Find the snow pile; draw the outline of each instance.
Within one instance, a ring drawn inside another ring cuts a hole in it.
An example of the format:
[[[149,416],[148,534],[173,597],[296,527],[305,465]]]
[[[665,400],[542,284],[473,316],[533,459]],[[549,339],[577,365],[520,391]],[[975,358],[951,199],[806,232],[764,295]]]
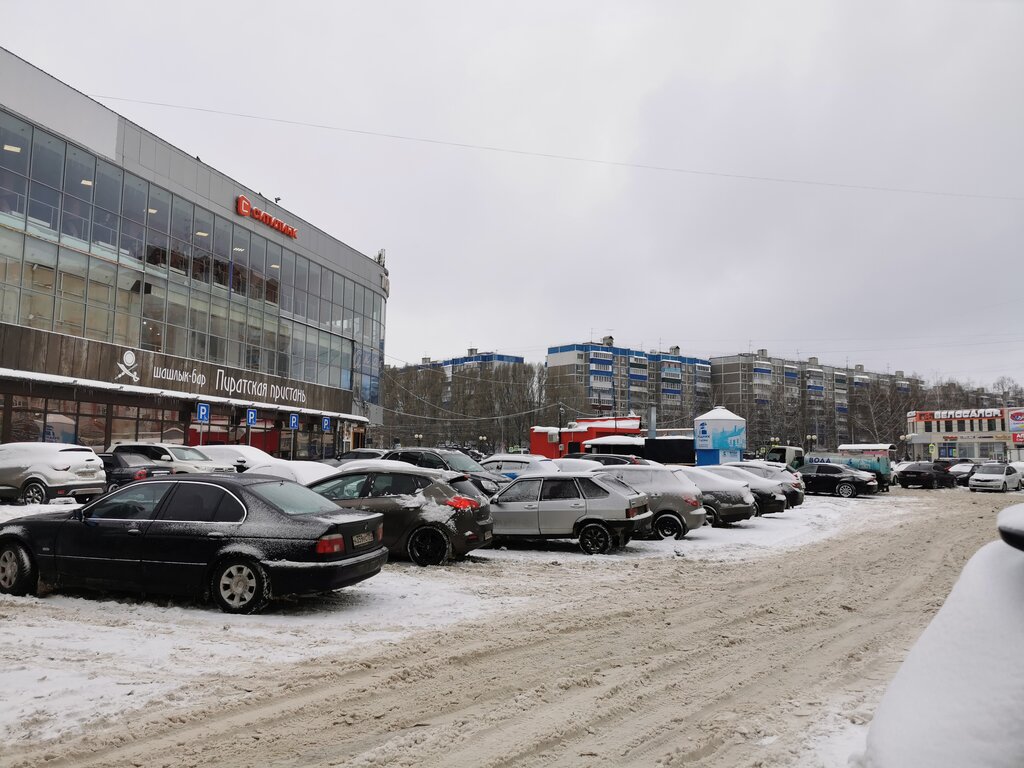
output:
[[[1020,663],[1021,643],[1024,638],[1024,553],[996,541],[985,546],[969,561],[940,611],[913,647],[883,697],[870,728],[863,768],[949,767],[982,766],[989,768],[1018,768],[1024,764],[1024,730],[1020,723],[1024,705],[1024,665]],[[999,523],[1024,522],[1024,505],[1003,511]]]

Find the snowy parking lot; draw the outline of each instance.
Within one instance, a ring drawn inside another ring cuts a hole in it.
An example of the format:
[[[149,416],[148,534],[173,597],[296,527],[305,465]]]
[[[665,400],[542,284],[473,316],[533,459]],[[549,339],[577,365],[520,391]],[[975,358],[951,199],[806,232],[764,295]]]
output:
[[[684,611],[687,636],[665,636],[666,649],[688,644],[700,658],[717,659],[722,636],[742,644],[741,620],[764,626],[797,606],[774,603],[797,598],[786,591],[814,579],[801,574],[800,563],[811,558],[828,569],[829,553],[868,560],[863,539],[883,540],[940,518],[1000,507],[1009,499],[952,491],[894,493],[855,499],[811,497],[799,508],[725,528],[703,527],[680,541],[633,542],[622,552],[589,558],[568,541],[478,551],[466,560],[438,569],[391,562],[380,575],[329,597],[275,602],[260,616],[226,616],[211,605],[110,595],[59,592],[40,598],[0,598],[0,765],[30,765],[43,753],[77,765],[76,750],[106,749],[226,711],[244,710],[255,702],[292,695],[322,674],[351,670],[354,663],[385,673],[394,654],[394,679],[408,685],[412,659],[434,656],[451,641],[505,636],[507,646],[559,649],[545,627],[603,627],[630,647],[660,647],[650,635],[626,640],[630,626],[606,618],[651,596],[652,605],[643,604],[643,621],[676,623],[672,611]],[[766,764],[845,765],[842,753],[864,736],[859,731],[886,679],[865,680],[826,699],[790,704],[741,728],[744,745],[756,744]],[[689,754],[701,735],[716,734],[708,743],[722,741],[721,721],[665,745],[665,756]],[[787,631],[799,644],[835,641],[819,636],[813,615],[798,613]],[[399,740],[388,753],[355,745],[351,756],[405,755],[411,747]],[[817,605],[817,611],[836,610],[840,620],[861,610],[854,594],[839,607]],[[418,753],[427,765],[441,760],[440,746]],[[0,521],[32,510],[0,506]],[[845,589],[846,574],[831,575],[829,589]],[[749,669],[757,678],[769,673],[760,661]],[[681,604],[671,610],[656,607],[667,600]],[[802,713],[779,725],[787,710]],[[444,685],[466,685],[454,674]],[[786,759],[771,762],[784,744]],[[870,573],[885,566],[872,558]],[[640,751],[624,762],[643,762]],[[991,525],[980,539],[995,537]],[[565,658],[566,670],[580,660]],[[923,621],[917,607],[912,622]]]

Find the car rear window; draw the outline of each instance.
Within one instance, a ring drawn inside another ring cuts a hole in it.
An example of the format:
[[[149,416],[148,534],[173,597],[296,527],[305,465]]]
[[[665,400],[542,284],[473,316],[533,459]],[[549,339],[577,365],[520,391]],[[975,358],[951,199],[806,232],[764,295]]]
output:
[[[209,457],[194,448],[171,446],[166,450],[179,460],[186,461],[210,461]]]
[[[258,483],[248,486],[248,490],[289,516],[313,515],[338,512],[338,508],[333,502],[308,488],[288,480],[282,480],[277,482]]]
[[[590,478],[578,478],[577,480],[580,487],[585,498],[590,499],[605,498],[609,496],[609,491],[599,485]]]
[[[637,491],[626,483],[608,474],[603,473],[601,476],[601,483],[623,492],[628,495],[634,495]]]

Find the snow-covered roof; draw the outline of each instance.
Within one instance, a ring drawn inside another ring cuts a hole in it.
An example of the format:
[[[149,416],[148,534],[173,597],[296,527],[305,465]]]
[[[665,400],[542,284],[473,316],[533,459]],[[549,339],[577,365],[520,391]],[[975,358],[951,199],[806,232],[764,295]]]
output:
[[[723,406],[716,406],[706,413],[695,418],[695,421],[704,420],[730,420],[745,421],[745,419],[728,410]]]
[[[880,451],[885,450],[895,450],[896,446],[892,444],[847,444],[839,445],[838,449],[839,451],[850,450],[859,450],[863,451],[868,450]]]
[[[583,446],[604,445],[619,445],[644,446],[644,438],[639,436],[619,435],[609,435],[588,440],[583,442]]]
[[[40,382],[85,387],[160,397],[173,397],[182,399],[214,403],[333,417],[341,420],[365,423],[369,422],[368,418],[352,414],[269,403],[258,402],[234,398],[192,393],[108,382],[83,378],[25,371],[0,367],[0,378],[10,378]]]

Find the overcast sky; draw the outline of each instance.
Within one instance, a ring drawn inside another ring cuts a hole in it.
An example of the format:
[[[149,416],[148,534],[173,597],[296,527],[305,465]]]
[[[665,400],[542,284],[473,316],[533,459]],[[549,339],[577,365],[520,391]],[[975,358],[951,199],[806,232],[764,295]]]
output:
[[[356,133],[98,98],[140,125],[267,196],[368,255],[386,247],[392,292],[387,311],[386,352],[389,365],[455,356],[474,346],[542,361],[548,346],[615,336],[616,344],[649,350],[680,346],[683,354],[703,357],[767,348],[771,354],[963,379],[986,385],[1004,373],[1024,382],[1024,328],[1019,311],[1024,231],[1024,2],[722,2],[367,2],[219,3],[56,2],[5,0],[0,44],[88,95],[188,106],[370,132]],[[374,133],[494,148],[502,151],[378,136]]]

